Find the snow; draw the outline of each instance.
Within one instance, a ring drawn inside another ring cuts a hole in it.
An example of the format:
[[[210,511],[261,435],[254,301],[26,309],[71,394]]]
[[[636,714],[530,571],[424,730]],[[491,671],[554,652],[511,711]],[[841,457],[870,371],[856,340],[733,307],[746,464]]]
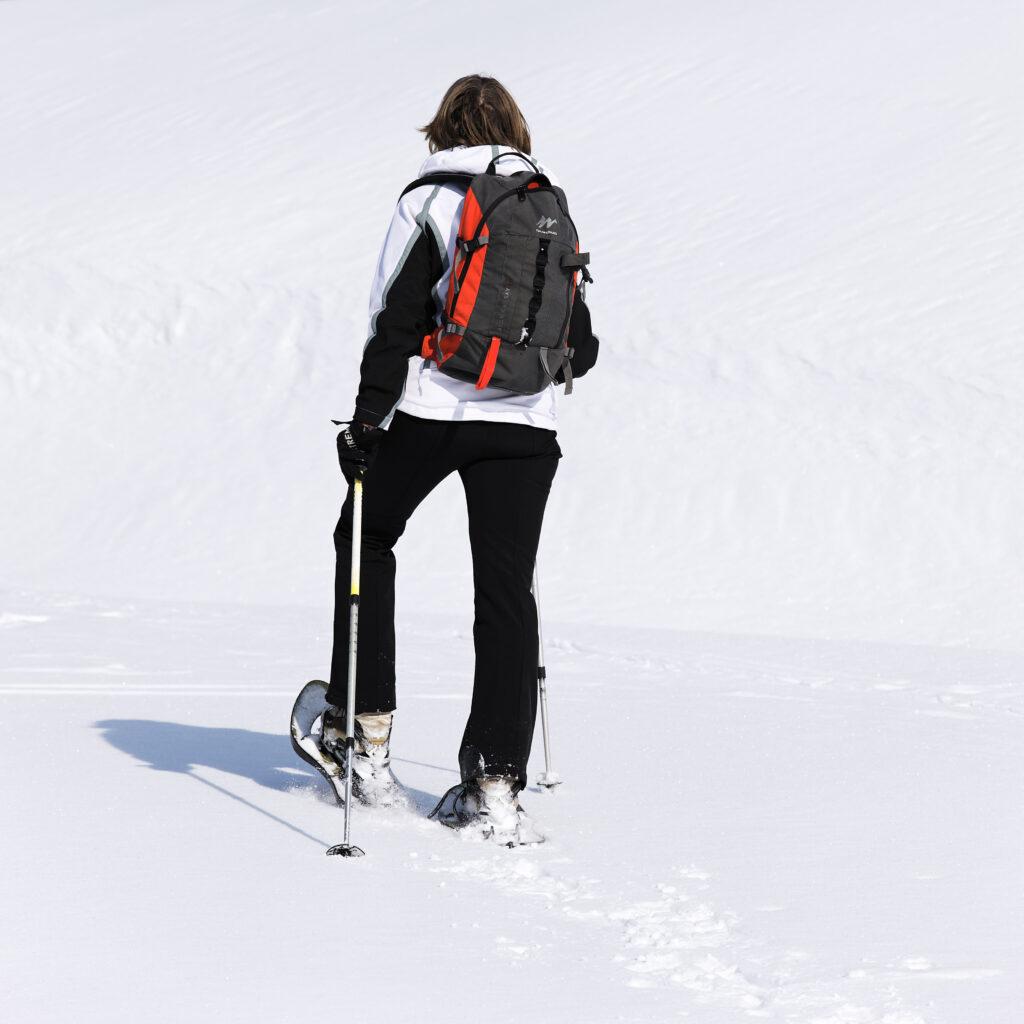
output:
[[[25,594],[9,594],[22,608],[48,608],[47,621],[9,628],[9,669],[3,673],[3,775],[19,784],[4,786],[4,960],[15,968],[0,1002],[4,1020],[65,1020],[68,1001],[82,1020],[129,1019],[144,1004],[148,1020],[300,1020],[302,1007],[341,999],[350,983],[358,1003],[399,1019],[629,1021],[967,1022],[1016,1020],[1020,987],[1020,656],[912,647],[557,626],[549,643],[555,763],[567,781],[550,795],[531,787],[523,802],[550,835],[545,846],[508,851],[469,841],[424,820],[424,812],[455,779],[454,757],[469,699],[469,637],[435,620],[405,624],[402,700],[395,728],[395,769],[412,794],[415,812],[356,812],[354,838],[368,853],[357,865],[322,856],[341,836],[341,817],[322,782],[294,757],[281,724],[294,690],[328,655],[327,638],[311,633],[309,610],[86,600],[40,604]]]
[[[41,0],[0,4],[0,426],[0,730],[0,1020],[302,1020],[322,1011],[404,1020],[874,1024],[1017,1024],[1024,999],[1022,756],[1024,400],[1024,213],[1018,4],[1004,2],[630,4],[522,5],[519,19],[460,3],[233,0]],[[463,502],[453,481],[425,501],[399,547],[399,700],[394,763],[418,811],[355,815],[360,862],[322,857],[342,825],[323,785],[291,751],[284,728],[294,693],[328,668],[333,524],[342,492],[329,420],[349,414],[373,260],[393,202],[425,155],[416,132],[454,75],[478,68],[423,56],[456,26],[460,47],[513,87],[532,123],[537,151],[564,181],[597,280],[589,295],[603,358],[560,408],[563,451],[540,554],[558,790],[526,792],[525,805],[550,836],[543,848],[503,851],[463,840],[421,816],[452,781],[471,677],[469,558],[463,530],[436,530]]]

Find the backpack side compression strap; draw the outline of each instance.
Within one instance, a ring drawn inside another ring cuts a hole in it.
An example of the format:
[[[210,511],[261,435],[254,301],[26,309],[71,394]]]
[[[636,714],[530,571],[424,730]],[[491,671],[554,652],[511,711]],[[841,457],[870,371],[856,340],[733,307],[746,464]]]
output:
[[[416,188],[426,185],[452,185],[467,188],[475,175],[469,173],[449,172],[440,172],[426,175],[410,183],[401,194],[400,199],[409,192]]]

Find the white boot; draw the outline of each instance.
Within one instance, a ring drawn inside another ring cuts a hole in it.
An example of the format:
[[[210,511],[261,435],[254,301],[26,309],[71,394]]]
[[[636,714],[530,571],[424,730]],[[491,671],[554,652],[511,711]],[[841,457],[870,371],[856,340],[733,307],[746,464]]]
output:
[[[448,791],[429,815],[448,827],[476,832],[483,838],[511,847],[544,842],[544,836],[537,829],[520,804],[514,785],[515,779],[504,776],[482,776],[461,783]]]
[[[393,721],[393,712],[378,714],[360,714],[355,716],[355,734],[353,766],[353,796],[365,805],[384,807],[407,803],[406,798],[399,783],[390,768],[389,740]],[[321,742],[325,750],[344,768],[346,731],[344,711],[329,709],[323,715]]]

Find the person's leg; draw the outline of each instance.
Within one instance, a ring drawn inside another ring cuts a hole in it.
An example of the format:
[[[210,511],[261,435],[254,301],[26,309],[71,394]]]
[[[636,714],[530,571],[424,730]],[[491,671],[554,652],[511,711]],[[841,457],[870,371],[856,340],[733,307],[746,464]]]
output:
[[[534,730],[537,702],[537,615],[531,584],[545,506],[560,454],[554,432],[508,424],[466,424],[464,430],[479,426],[488,439],[480,448],[492,455],[459,468],[466,492],[473,561],[475,597],[474,637],[476,660],[472,705],[460,752],[460,767],[464,780],[481,775],[510,775],[526,785],[526,769]]]
[[[395,709],[395,664],[394,597],[396,561],[392,549],[404,531],[409,516],[432,489],[455,468],[451,445],[455,424],[396,415],[364,480],[356,702],[356,714],[391,712]],[[334,641],[328,702],[343,709],[346,705],[349,643],[349,598],[352,536],[352,492],[350,488],[334,534],[336,557]]]

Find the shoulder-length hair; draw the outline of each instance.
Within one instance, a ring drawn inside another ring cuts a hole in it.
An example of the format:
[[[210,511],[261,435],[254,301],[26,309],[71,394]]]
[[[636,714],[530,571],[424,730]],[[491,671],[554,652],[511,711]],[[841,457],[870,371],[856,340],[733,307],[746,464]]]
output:
[[[531,139],[528,125],[522,111],[506,88],[496,79],[475,74],[459,78],[447,90],[432,120],[419,130],[425,135],[431,152],[458,146],[505,145],[526,154],[531,154]]]

